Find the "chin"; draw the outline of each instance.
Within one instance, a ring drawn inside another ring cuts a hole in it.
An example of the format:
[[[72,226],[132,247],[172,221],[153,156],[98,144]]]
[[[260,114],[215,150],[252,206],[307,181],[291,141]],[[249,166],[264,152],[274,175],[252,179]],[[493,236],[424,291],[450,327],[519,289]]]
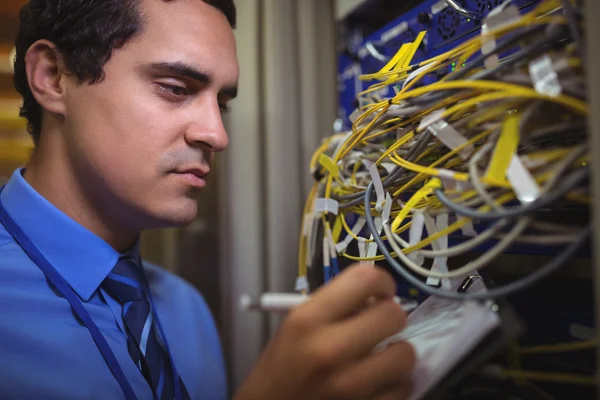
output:
[[[192,203],[177,207],[172,206],[167,209],[162,210],[157,213],[154,213],[154,218],[156,222],[156,228],[183,227],[193,222],[198,214],[198,207],[195,201],[191,202],[189,201],[186,203]]]

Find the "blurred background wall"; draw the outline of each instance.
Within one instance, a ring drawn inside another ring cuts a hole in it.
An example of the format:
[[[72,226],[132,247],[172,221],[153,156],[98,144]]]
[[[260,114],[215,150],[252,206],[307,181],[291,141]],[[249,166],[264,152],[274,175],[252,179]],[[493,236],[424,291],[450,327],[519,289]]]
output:
[[[232,389],[241,384],[280,321],[277,317],[240,312],[238,303],[241,293],[258,294],[264,291],[289,291],[293,289],[297,266],[297,240],[304,199],[311,185],[308,164],[312,153],[324,136],[330,133],[336,115],[335,16],[334,0],[237,0],[239,20],[236,32],[241,69],[240,94],[225,121],[232,140],[230,150],[218,157],[212,178],[199,200],[200,211],[196,220],[186,228],[144,232],[142,243],[144,257],[184,277],[201,291],[209,304],[219,325],[230,371]],[[18,26],[18,11],[27,0],[0,0],[0,185],[16,168],[26,165],[33,148],[24,121],[17,117],[20,99],[12,84],[11,53]],[[340,9],[351,8],[356,1],[341,0]]]

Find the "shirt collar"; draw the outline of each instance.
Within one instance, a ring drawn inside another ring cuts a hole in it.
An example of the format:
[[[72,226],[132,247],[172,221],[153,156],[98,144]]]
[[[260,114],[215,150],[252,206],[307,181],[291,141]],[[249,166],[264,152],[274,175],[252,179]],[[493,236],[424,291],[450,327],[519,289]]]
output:
[[[32,188],[22,175],[24,169],[15,171],[0,195],[0,200],[11,217],[20,228],[61,276],[65,279],[82,300],[88,301],[118,261],[120,254],[106,242],[62,212]],[[126,254],[139,261],[139,241]]]

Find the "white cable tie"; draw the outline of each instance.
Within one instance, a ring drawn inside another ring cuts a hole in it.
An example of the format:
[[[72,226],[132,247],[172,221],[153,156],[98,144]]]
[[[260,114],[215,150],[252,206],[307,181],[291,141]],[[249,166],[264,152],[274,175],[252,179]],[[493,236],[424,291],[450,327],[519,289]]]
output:
[[[534,178],[529,171],[523,164],[517,155],[513,155],[511,162],[507,171],[507,177],[519,201],[524,204],[533,202],[541,196],[541,189]]]
[[[532,81],[537,92],[543,95],[555,97],[559,96],[562,92],[562,87],[558,78],[558,75],[554,67],[552,59],[547,54],[532,61],[529,65],[529,70]]]
[[[296,280],[295,286],[295,290],[298,292],[302,292],[303,291],[308,290],[309,287],[307,277],[305,276],[299,276]]]
[[[393,200],[389,192],[386,192],[385,203],[382,214],[382,224],[386,224],[389,222],[391,211]]]
[[[446,110],[445,108],[441,108],[443,109],[436,110],[430,113],[420,121],[420,123],[417,129],[419,131],[423,131],[429,127],[431,125],[437,122],[441,119],[441,117]]]
[[[376,206],[375,208],[377,212],[381,212],[383,209],[383,205],[385,198],[384,187],[376,165],[375,163],[370,163],[368,166],[368,170],[371,176],[372,181],[375,189],[377,198],[376,202]]]
[[[440,120],[430,125],[426,128],[444,144],[444,145],[452,150],[464,145],[469,141],[449,124],[445,120]],[[468,145],[459,152],[460,157],[464,160],[467,160],[471,154],[473,149],[472,145]]]
[[[336,200],[332,199],[320,198],[315,199],[315,214],[328,212],[338,216],[339,208],[339,204]]]
[[[421,241],[422,236],[424,227],[425,219],[423,212],[420,210],[416,210],[413,215],[411,225],[409,231],[409,244],[411,247],[415,245]],[[408,254],[410,259],[414,261],[417,265],[421,266],[424,261],[424,256],[417,251]]]

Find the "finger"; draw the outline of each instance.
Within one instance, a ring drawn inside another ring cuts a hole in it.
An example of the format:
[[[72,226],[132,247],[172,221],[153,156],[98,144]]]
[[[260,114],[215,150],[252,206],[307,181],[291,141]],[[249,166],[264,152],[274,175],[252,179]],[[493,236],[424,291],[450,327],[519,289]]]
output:
[[[338,320],[347,316],[357,309],[365,304],[367,300],[373,297],[382,298],[394,296],[396,288],[395,282],[391,275],[382,269],[376,268],[369,264],[363,264],[348,268],[326,286],[318,290],[301,308],[300,312],[309,314],[316,320],[327,322]]]
[[[399,342],[389,346],[386,350],[371,356],[342,370],[331,378],[331,386],[334,398],[374,398],[387,390],[394,387],[399,388],[409,381],[416,362],[416,355],[412,346],[406,342]]]
[[[406,312],[391,299],[381,301],[346,320],[340,321],[333,326],[323,330],[318,334],[323,336],[323,340],[335,341],[332,345],[338,347],[345,361],[355,361],[370,354],[374,347],[385,339],[401,331],[406,326]]]

